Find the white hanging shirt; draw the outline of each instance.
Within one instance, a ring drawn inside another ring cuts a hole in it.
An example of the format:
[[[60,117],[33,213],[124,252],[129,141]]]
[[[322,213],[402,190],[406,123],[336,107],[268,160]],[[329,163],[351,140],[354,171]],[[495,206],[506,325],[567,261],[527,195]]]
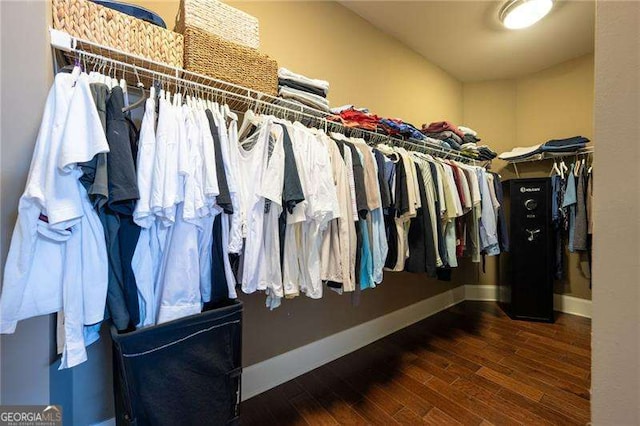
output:
[[[230,219],[230,232],[228,248],[229,253],[240,253],[243,245],[241,225],[242,221],[240,206],[240,178],[236,175],[240,173],[237,147],[238,141],[238,129],[236,120],[232,120],[228,128],[228,135],[229,159],[230,167],[234,172],[234,179],[235,191],[231,193],[231,186],[229,187],[234,211]]]
[[[238,180],[238,186],[240,194],[240,212],[242,220],[241,227],[242,235],[245,239],[244,259],[242,275],[242,290],[246,293],[252,293],[258,290],[265,290],[267,286],[261,279],[264,275],[264,253],[265,196],[271,199],[272,203],[281,204],[284,168],[283,164],[269,164],[273,169],[267,173],[267,163],[269,142],[272,126],[272,120],[266,116],[256,132],[248,138],[256,140],[250,149],[245,149],[239,142],[236,146],[239,167]],[[267,174],[276,176],[272,179],[264,179]],[[277,253],[269,253],[271,257]]]
[[[19,201],[18,220],[15,227],[4,272],[4,283],[0,300],[0,333],[13,333],[19,320],[35,316],[53,313],[65,309],[65,343],[61,368],[71,367],[87,360],[83,332],[84,325],[95,324],[103,320],[107,286],[107,257],[103,229],[83,187],[78,180],[82,173],[76,163],[91,160],[95,155],[110,151],[90,90],[88,76],[74,70],[73,74],[57,74],[48,97],[32,160],[25,190]]]
[[[141,123],[137,159],[137,181],[140,197],[137,201],[133,216],[136,223],[142,228],[134,252],[131,264],[136,280],[136,286],[138,291],[139,313],[140,322],[136,326],[146,326],[155,324],[154,284],[155,280],[154,259],[161,254],[153,250],[152,233],[155,234],[155,217],[152,213],[150,202],[153,182],[156,143],[155,130],[155,100],[152,96],[146,100],[144,116]]]
[[[202,108],[197,111],[200,130],[203,161],[204,191],[207,205],[213,207],[216,198],[219,193],[219,188],[216,171],[215,154],[215,148],[212,134],[211,133],[209,122],[205,112]]]

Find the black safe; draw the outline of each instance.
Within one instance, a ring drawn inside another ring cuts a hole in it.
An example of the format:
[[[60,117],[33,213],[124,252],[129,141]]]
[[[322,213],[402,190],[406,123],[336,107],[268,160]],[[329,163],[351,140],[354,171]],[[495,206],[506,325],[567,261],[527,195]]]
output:
[[[522,320],[554,322],[553,297],[554,233],[551,221],[551,178],[508,179],[504,184],[504,205],[510,239],[510,252],[501,254],[500,259],[499,302],[504,311],[512,318]]]

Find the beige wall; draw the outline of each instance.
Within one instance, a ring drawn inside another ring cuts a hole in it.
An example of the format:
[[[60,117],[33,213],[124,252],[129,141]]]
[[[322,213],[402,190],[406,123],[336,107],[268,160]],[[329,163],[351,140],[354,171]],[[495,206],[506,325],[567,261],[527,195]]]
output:
[[[594,77],[593,54],[589,54],[518,79],[470,83],[464,83],[463,118],[465,124],[481,132],[482,137],[498,154],[517,146],[528,146],[552,139],[580,135],[593,139],[593,95]],[[567,252],[566,278],[555,283],[555,293],[587,299],[591,299],[586,255]],[[549,174],[552,162],[519,163],[518,168],[521,177],[543,177]],[[478,284],[495,284],[497,274],[496,259],[487,260],[486,273],[480,273]],[[514,168],[496,159],[492,167],[505,179],[515,177]]]
[[[2,2],[0,4],[1,71],[0,90],[1,95],[0,154],[1,189],[0,216],[0,264],[4,265],[11,236],[17,215],[18,200],[24,188],[44,105],[52,79],[52,63],[46,28],[50,14],[48,4],[44,2]],[[0,404],[48,404],[50,400],[49,387],[49,366],[52,337],[50,332],[51,316],[22,320],[13,335],[0,335]]]
[[[638,124],[640,116],[640,2],[620,2],[599,0],[597,4],[595,71],[595,126],[597,174],[594,183],[594,277],[592,339],[592,420],[594,425],[640,425],[640,192],[638,188],[640,181],[640,128]]]
[[[592,139],[593,133],[594,69],[594,54],[588,54],[523,78],[517,80],[516,141],[519,146],[526,146],[544,142],[549,139],[567,137],[577,135],[582,135]]]

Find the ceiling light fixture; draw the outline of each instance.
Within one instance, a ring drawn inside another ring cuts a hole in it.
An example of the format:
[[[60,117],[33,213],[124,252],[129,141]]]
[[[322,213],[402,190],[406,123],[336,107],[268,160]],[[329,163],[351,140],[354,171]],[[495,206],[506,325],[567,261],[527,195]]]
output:
[[[500,9],[499,16],[500,20],[507,29],[520,29],[529,27],[540,20],[549,13],[553,5],[553,0],[510,0]]]

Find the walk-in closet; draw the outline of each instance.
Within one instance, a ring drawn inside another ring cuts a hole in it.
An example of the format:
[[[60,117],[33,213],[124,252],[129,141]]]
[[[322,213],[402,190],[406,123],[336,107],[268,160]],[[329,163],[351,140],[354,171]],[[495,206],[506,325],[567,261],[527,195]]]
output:
[[[10,425],[418,425],[640,425],[640,300],[638,164],[640,69],[640,2],[605,0],[382,1],[44,0],[0,2],[2,55],[0,149],[1,156],[0,423]]]

